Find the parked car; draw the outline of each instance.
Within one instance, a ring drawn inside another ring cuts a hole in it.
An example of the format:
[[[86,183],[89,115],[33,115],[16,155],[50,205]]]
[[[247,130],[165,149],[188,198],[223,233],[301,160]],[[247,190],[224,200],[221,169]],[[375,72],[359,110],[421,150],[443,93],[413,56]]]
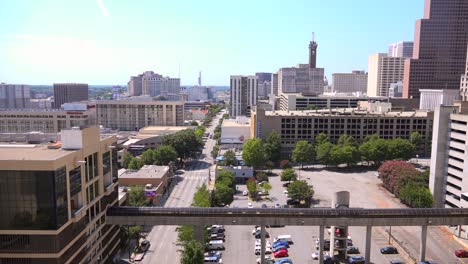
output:
[[[347,263],[350,264],[364,264],[365,262],[365,258],[362,256],[348,256]]]
[[[275,252],[282,250],[288,250],[288,247],[284,245],[278,245],[277,247],[273,247],[272,251]]]
[[[256,255],[261,255],[261,246],[256,246],[254,249],[255,256]],[[267,247],[269,246],[265,247],[265,254],[272,254],[272,250],[271,247]]]
[[[311,256],[313,260],[318,260],[319,258],[319,252],[315,252],[314,254],[313,252]],[[328,252],[324,251],[323,254],[324,258],[326,256],[328,256]]]
[[[215,234],[210,234],[209,240],[221,240],[225,241],[225,234],[223,233],[213,233]]]
[[[145,240],[140,243],[140,247],[139,248],[140,252],[145,252],[149,249],[150,245],[150,242],[147,240]]]
[[[398,254],[398,250],[395,247],[391,246],[388,246],[381,248],[380,251],[382,254]]]
[[[275,208],[281,208],[281,205],[278,203],[276,203],[274,207]]]
[[[274,240],[274,242],[275,242],[279,240],[283,240],[289,243],[289,244],[293,244],[292,238],[291,235],[281,235],[277,236]]]
[[[243,196],[247,196],[248,194],[248,192],[247,191],[243,191],[242,194]]]
[[[209,252],[205,252],[204,255],[206,257],[216,256],[220,258],[222,257],[222,253],[219,251],[207,251]]]
[[[277,258],[288,257],[289,255],[288,256],[288,251],[286,250],[280,250],[278,251],[273,253],[275,258]]]
[[[423,261],[418,264],[438,264],[436,262],[429,260],[430,261],[425,260],[427,261]]]
[[[210,231],[211,235],[216,234],[224,234],[225,230],[223,229],[214,229]]]
[[[324,255],[323,264],[340,264],[340,263],[335,257],[327,256],[329,255],[325,256]]]
[[[254,234],[259,231],[260,229],[261,231],[261,227],[259,226],[255,226],[255,227],[252,231],[252,235],[256,235]]]
[[[358,247],[352,246],[348,246],[347,249],[347,254],[359,254],[360,252]]]
[[[284,187],[288,187],[290,184],[290,182],[287,182],[282,185]]]
[[[274,259],[270,256],[265,256],[265,264],[275,264],[275,263]],[[261,262],[261,258],[257,258],[257,264],[260,264]]]
[[[286,259],[280,259],[275,262],[275,264],[293,264],[292,260],[288,258],[284,258]]]
[[[207,230],[212,232],[215,231],[220,230],[224,231],[225,230],[223,225],[213,225],[209,227],[207,227]]]
[[[463,249],[461,250],[456,250],[454,253],[457,257],[462,258],[467,258],[468,256],[468,251]]]
[[[390,264],[405,264],[405,262],[398,260],[392,260],[391,259]]]
[[[261,230],[258,230],[255,234],[255,238],[258,239],[262,238],[261,237]],[[268,232],[266,230],[265,232],[265,238],[269,238],[270,236]]]
[[[283,240],[276,240],[278,241],[274,242],[272,246],[275,247],[282,245],[288,247],[289,249],[289,243],[287,241]]]
[[[216,256],[205,256],[204,258],[204,262],[205,264],[214,263],[222,263],[222,259],[220,257]]]
[[[253,208],[252,202],[251,204],[249,201],[248,206],[248,208]]]
[[[255,243],[255,246],[261,246],[261,239],[257,239]],[[270,247],[273,245],[271,245],[269,240],[265,240],[265,245]]]

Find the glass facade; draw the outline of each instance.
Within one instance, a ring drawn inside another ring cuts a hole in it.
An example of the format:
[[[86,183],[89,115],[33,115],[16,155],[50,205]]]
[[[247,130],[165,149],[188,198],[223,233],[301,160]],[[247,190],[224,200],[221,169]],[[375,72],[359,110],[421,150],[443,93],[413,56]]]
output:
[[[2,212],[2,217],[0,217],[0,229],[12,230],[19,229],[37,229],[50,230],[57,229],[68,221],[68,208],[67,203],[68,199],[66,189],[66,171],[64,167],[54,171],[0,171],[0,212]]]

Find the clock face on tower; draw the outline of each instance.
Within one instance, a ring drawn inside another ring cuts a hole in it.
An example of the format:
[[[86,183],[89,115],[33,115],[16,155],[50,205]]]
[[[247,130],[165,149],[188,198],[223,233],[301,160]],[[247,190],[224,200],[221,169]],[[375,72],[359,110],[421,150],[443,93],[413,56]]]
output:
[[[314,55],[315,55],[315,51],[312,51],[311,54]]]

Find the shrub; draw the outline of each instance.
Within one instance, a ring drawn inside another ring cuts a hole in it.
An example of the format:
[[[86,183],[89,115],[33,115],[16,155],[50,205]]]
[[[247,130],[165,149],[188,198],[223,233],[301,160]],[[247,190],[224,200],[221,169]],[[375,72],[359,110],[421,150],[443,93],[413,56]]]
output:
[[[421,174],[415,168],[412,164],[405,161],[397,160],[387,161],[382,164],[378,170],[380,176],[382,180],[384,187],[397,196],[399,196],[399,191],[406,179],[406,178],[415,177]]]
[[[290,160],[282,160],[280,163],[280,168],[283,169],[291,168],[292,167],[289,161]]]

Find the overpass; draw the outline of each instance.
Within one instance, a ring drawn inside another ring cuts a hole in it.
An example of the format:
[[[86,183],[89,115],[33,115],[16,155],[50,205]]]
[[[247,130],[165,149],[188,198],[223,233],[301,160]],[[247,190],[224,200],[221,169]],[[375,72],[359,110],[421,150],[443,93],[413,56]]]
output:
[[[432,208],[406,209],[372,209],[350,208],[248,208],[199,208],[135,207],[110,207],[107,211],[107,224],[118,225],[194,225],[196,238],[203,242],[204,225],[216,224],[221,225],[260,225],[262,232],[262,261],[264,256],[265,240],[264,236],[265,226],[272,225],[303,226],[320,226],[320,245],[324,245],[324,227],[329,226],[366,226],[366,248],[365,255],[366,263],[370,263],[371,234],[373,226],[421,226],[420,252],[419,261],[425,261],[427,226],[448,225],[468,225],[468,208],[453,209],[449,208],[440,209]],[[323,263],[323,247],[319,248],[319,264]]]

